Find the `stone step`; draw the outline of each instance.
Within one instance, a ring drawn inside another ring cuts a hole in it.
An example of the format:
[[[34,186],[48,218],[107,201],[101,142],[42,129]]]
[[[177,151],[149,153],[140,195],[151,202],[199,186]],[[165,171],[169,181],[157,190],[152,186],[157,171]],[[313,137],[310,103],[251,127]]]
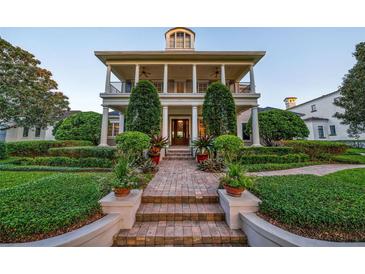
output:
[[[155,203],[143,203],[138,210],[136,216],[136,220],[141,222],[156,221],[182,221],[186,220],[197,221],[224,221],[225,219],[224,211],[219,204],[187,203],[176,204],[168,203],[159,204]]]
[[[192,155],[186,156],[173,156],[167,155],[163,157],[163,160],[194,160],[194,157],[190,156]]]
[[[180,153],[172,152],[168,152],[167,151],[166,156],[192,156],[191,152],[178,152]]]
[[[136,222],[132,229],[128,230],[122,230],[114,237],[114,246],[247,246],[247,242],[244,233],[240,230],[232,230],[227,226],[225,222],[209,221],[160,221],[158,222]]]
[[[168,204],[175,203],[218,203],[219,199],[218,194],[214,193],[210,194],[210,193],[202,195],[200,195],[188,194],[179,196],[177,195],[153,195],[153,193],[144,193],[142,197],[142,203],[170,203]]]

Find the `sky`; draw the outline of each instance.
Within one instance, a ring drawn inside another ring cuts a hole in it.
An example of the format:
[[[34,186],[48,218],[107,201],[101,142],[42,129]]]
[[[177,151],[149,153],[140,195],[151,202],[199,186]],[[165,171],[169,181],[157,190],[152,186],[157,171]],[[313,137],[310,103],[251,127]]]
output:
[[[343,77],[354,64],[355,60],[352,55],[356,44],[365,40],[365,28],[197,28],[191,27],[196,34],[195,49],[209,51],[221,50],[266,51],[266,55],[254,68],[256,87],[256,91],[262,94],[259,100],[260,106],[264,107],[268,106],[280,108],[284,108],[283,99],[288,96],[296,96],[301,103],[336,90],[341,83]],[[69,97],[71,109],[77,110],[102,112],[100,93],[104,91],[106,68],[94,55],[94,51],[109,50],[163,50],[165,46],[164,33],[170,28],[0,28],[0,37],[34,54],[41,62],[41,66],[51,71],[60,91]]]

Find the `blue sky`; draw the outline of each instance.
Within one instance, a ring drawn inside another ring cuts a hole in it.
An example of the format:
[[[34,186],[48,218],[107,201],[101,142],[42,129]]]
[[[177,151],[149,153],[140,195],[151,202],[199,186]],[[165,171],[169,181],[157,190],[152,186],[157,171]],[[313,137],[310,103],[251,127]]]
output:
[[[196,33],[196,50],[263,50],[267,52],[265,57],[255,66],[255,76],[257,91],[261,93],[260,106],[284,107],[283,100],[285,96],[297,96],[299,103],[333,91],[341,84],[342,78],[353,65],[356,60],[351,56],[356,44],[365,40],[365,28],[197,28],[191,27]],[[42,62],[42,66],[50,70],[59,85],[59,89],[69,97],[71,109],[101,111],[99,93],[103,91],[105,83],[105,67],[94,55],[94,50],[164,50],[164,32],[169,28],[0,28],[0,36],[13,44],[21,47],[31,52]]]

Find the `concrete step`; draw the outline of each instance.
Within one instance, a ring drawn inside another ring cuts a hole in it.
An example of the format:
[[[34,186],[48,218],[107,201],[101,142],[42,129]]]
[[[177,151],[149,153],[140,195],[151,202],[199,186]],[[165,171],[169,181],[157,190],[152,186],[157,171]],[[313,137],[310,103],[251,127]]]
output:
[[[224,221],[225,219],[224,211],[218,203],[205,204],[201,203],[177,203],[179,204],[165,203],[160,204],[156,203],[143,203],[138,210],[136,216],[136,220],[141,222],[156,221],[182,221],[186,220],[197,221]]]
[[[240,230],[232,230],[227,226],[225,222],[209,221],[161,221],[159,222],[136,222],[132,229],[128,230],[122,230],[114,237],[114,246],[247,246],[247,241],[244,233]]]

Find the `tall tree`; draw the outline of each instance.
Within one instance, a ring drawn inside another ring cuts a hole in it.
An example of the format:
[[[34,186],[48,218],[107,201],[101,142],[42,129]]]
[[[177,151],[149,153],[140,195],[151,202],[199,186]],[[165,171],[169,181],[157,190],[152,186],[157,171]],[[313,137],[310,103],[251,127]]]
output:
[[[210,84],[205,95],[203,106],[203,120],[209,134],[216,136],[219,136],[225,134],[236,134],[237,125],[236,122],[236,116],[235,103],[232,95],[229,89],[224,85],[218,82]]]
[[[69,108],[68,98],[60,92],[56,91],[57,87],[57,83],[52,78],[51,72],[40,67],[40,61],[35,58],[35,56],[19,47],[15,47],[0,37],[0,124],[6,127],[10,127],[14,125],[26,127],[31,127],[35,126],[44,128],[55,123]]]
[[[341,119],[343,124],[349,125],[348,132],[350,136],[358,136],[360,133],[365,132],[365,41],[356,45],[356,50],[353,54],[357,61],[353,68],[349,70],[348,74],[344,76],[342,84],[338,90],[340,91],[341,97],[337,98],[334,103],[335,105],[343,108],[345,112],[341,113],[339,112],[335,113],[334,117]]]
[[[139,131],[151,136],[151,135],[160,133],[161,111],[161,105],[159,97],[157,90],[153,84],[149,81],[145,80],[140,80],[135,88],[133,88],[130,99],[126,114],[126,131]]]

